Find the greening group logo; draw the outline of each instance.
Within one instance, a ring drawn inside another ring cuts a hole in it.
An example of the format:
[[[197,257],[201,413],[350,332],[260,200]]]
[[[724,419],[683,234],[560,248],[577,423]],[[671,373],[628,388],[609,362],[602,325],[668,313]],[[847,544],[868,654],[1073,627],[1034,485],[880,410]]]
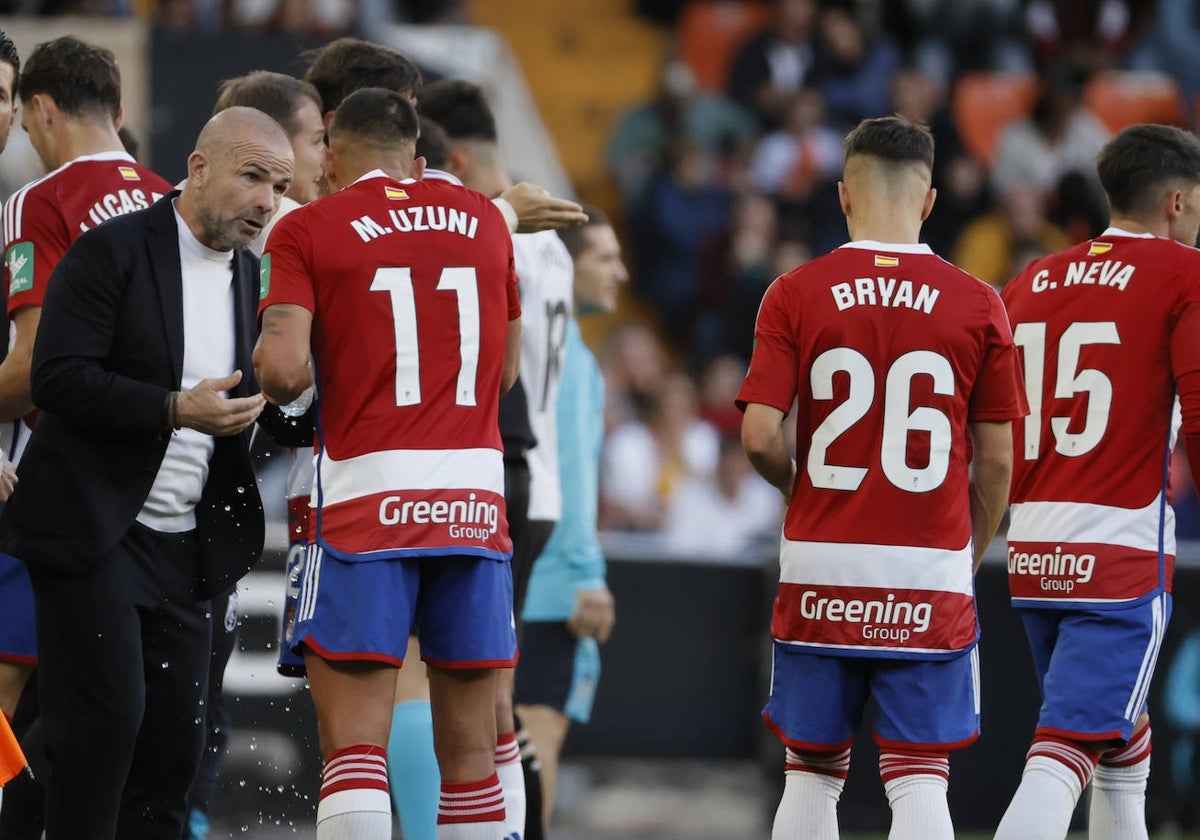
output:
[[[7,251],[5,258],[10,280],[9,295],[32,290],[34,283],[34,251],[32,242],[21,242],[13,245]]]

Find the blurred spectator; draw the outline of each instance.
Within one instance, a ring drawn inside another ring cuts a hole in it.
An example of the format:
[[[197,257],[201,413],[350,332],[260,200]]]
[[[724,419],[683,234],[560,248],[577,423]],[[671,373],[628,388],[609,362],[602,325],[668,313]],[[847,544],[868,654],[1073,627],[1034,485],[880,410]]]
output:
[[[748,370],[748,362],[744,359],[729,355],[719,355],[707,364],[700,376],[700,417],[711,425],[723,437],[740,437],[742,415],[734,403],[737,393]]]
[[[825,104],[821,93],[813,87],[805,87],[791,97],[786,108],[783,127],[765,136],[757,146],[751,162],[751,179],[755,188],[765,194],[796,200],[807,200],[820,182],[837,179],[840,174],[843,153],[841,136],[825,124]]]
[[[921,72],[947,87],[958,75],[975,70],[1026,71],[1031,67],[1029,54],[1023,38],[1022,0],[895,0],[886,4],[886,22]]]
[[[674,60],[665,65],[660,90],[652,101],[633,107],[621,117],[608,148],[606,156],[608,168],[615,178],[627,206],[636,204],[653,172],[660,166],[669,146],[681,138],[718,159],[734,152],[741,144],[748,143],[756,129],[755,122],[746,111],[723,97],[703,92],[697,88],[690,68],[681,60]]]
[[[1156,12],[1130,56],[1129,63],[1133,69],[1163,72],[1172,75],[1180,86],[1184,102],[1190,107],[1195,105],[1200,94],[1200,50],[1196,49],[1200,41],[1200,6],[1192,0],[1157,0]]]
[[[773,128],[781,124],[788,99],[808,81],[814,66],[816,25],[818,13],[817,0],[774,0],[775,19],[772,25],[749,40],[736,55],[730,73],[728,92],[733,99],[755,113],[764,128]]]
[[[1083,103],[1083,90],[1086,83],[1086,73],[1080,66],[1059,64],[1043,75],[1043,89],[1030,116],[1006,127],[999,138],[992,181],[1000,192],[1017,183],[1031,183],[1050,191],[1063,176],[1072,171],[1078,171],[1095,178],[1095,157],[1110,135],[1106,127]]]
[[[625,423],[644,418],[648,414],[652,397],[666,374],[666,357],[661,344],[655,333],[643,324],[632,323],[616,330],[608,340],[601,357],[601,363],[606,385],[606,428],[613,429]]]
[[[820,18],[816,57],[816,81],[825,99],[830,120],[835,124],[850,127],[863,119],[883,116],[889,112],[889,83],[900,64],[900,51],[888,36],[875,32],[870,32],[845,8],[835,6],[823,12]]]
[[[762,194],[749,192],[741,195],[734,208],[730,227],[710,242],[703,259],[698,315],[693,337],[693,354],[700,363],[717,353],[731,353],[748,360],[752,345],[754,322],[760,300],[767,287],[779,272],[774,272],[772,262],[778,227],[776,206]],[[740,413],[737,418],[740,428]]]
[[[347,34],[354,26],[357,7],[354,0],[226,0],[225,20],[230,28],[259,32],[280,32],[292,35],[332,38]]]
[[[782,523],[784,505],[780,494],[753,472],[737,436],[723,436],[720,442],[718,463],[712,477],[690,477],[683,480],[669,504],[663,529],[664,548],[673,553],[690,558],[707,558],[729,562],[741,560],[757,561],[759,556],[744,551],[755,538],[777,533]]]
[[[696,389],[691,379],[683,373],[673,373],[666,376],[652,395],[646,422],[633,421],[622,424],[608,436],[602,457],[601,478],[601,527],[614,530],[653,531],[661,527],[665,513],[679,484],[688,476],[708,476],[714,471],[718,457],[718,435],[711,425],[698,417]]]
[[[922,239],[938,253],[949,253],[966,225],[987,212],[992,206],[986,171],[968,152],[954,122],[947,98],[947,87],[921,70],[912,66],[899,69],[891,81],[891,110],[908,119],[928,126],[935,137],[936,156],[933,171],[933,185],[939,192],[931,216],[922,229]]]
[[[1048,216],[1051,221],[1066,232],[1072,242],[1080,242],[1100,235],[1107,226],[1109,215],[1108,203],[1096,179],[1082,172],[1074,171],[1066,174],[1058,183]]]
[[[1036,185],[1028,183],[1014,183],[1003,193],[999,207],[968,225],[963,232],[953,252],[953,263],[978,278],[1000,289],[1032,259],[1067,248],[1073,243],[1065,232],[1046,218],[1046,193]]]
[[[669,334],[678,342],[690,336],[697,307],[701,261],[706,243],[725,229],[729,220],[731,196],[719,180],[716,157],[696,143],[680,138],[667,149],[663,167],[650,178],[641,199],[631,210],[633,259],[635,267],[635,291],[652,304]]]
[[[1131,6],[1127,0],[1030,0],[1025,10],[1026,26],[1035,51],[1035,57],[1042,66],[1066,60],[1081,64],[1093,72],[1119,66],[1134,34]]]

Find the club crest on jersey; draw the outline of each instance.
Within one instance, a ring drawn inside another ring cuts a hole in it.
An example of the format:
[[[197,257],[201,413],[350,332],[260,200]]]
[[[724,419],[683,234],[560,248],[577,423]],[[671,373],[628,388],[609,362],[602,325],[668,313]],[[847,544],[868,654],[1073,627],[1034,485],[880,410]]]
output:
[[[391,200],[408,200],[408,195],[405,190],[395,187],[385,185],[385,196]]]
[[[124,180],[129,181],[140,181],[141,179],[136,169],[130,166],[118,166],[118,171]]]
[[[1106,242],[1094,241],[1091,244],[1088,252],[1089,256],[1096,256],[1105,254],[1112,250],[1114,244]]]
[[[33,242],[21,242],[13,245],[8,249],[5,259],[10,278],[9,295],[32,290],[34,281],[34,257]]]
[[[876,254],[874,257],[874,265],[877,267],[899,267],[899,257]]]

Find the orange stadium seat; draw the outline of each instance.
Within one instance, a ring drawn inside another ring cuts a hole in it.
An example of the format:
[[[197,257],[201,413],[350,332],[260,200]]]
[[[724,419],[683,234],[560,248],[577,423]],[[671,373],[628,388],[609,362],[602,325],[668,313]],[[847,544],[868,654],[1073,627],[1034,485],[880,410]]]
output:
[[[1040,88],[1040,83],[1034,74],[989,72],[982,71],[965,74],[956,84],[953,91],[951,107],[955,124],[969,152],[984,165],[989,166],[993,163],[999,135],[1004,127],[1030,113]]]
[[[678,29],[679,53],[692,70],[700,87],[711,92],[725,92],[729,68],[739,48],[753,35],[768,24],[771,18],[770,8],[766,4],[731,0],[707,0],[688,4],[681,17]]]
[[[1089,81],[1084,93],[1085,104],[1113,133],[1135,123],[1158,123],[1183,126],[1187,120],[1180,89],[1174,80],[1166,74],[1150,71],[1110,71],[1098,74]]]

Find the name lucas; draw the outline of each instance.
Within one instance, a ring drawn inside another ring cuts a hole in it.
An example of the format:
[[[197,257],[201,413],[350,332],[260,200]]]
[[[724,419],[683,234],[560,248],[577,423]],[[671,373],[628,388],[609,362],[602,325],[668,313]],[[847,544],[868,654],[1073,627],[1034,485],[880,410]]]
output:
[[[382,224],[368,214],[350,221],[350,226],[363,242],[369,242],[379,237],[397,233],[431,231],[444,231],[461,235],[473,240],[478,230],[479,218],[464,211],[437,205],[406,207],[388,210],[386,224]]]

